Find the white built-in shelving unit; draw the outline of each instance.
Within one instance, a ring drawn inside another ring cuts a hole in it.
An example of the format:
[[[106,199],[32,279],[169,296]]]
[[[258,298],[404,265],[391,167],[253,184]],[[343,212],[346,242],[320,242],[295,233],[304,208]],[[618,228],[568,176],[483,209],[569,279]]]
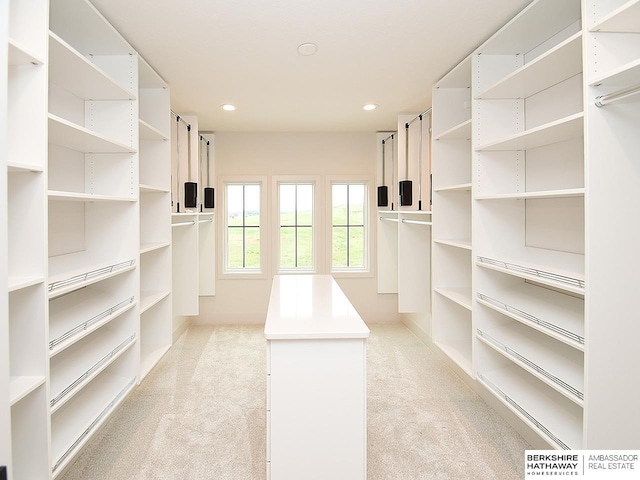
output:
[[[143,379],[169,348],[172,343],[172,297],[171,200],[170,196],[171,142],[170,92],[166,83],[140,56],[138,60],[139,132],[139,199],[140,233],[140,362],[139,380]]]
[[[7,207],[5,203],[0,205],[0,236],[0,391],[8,392],[10,384],[8,301],[8,269],[7,260],[8,248],[7,243],[8,239],[7,230]],[[4,196],[7,186],[7,145],[8,121],[7,115],[8,91],[8,76],[9,62],[2,60],[0,64],[0,191]],[[8,395],[1,395],[0,400],[0,467],[11,470],[11,419],[10,401]],[[0,47],[3,53],[2,58],[8,58],[9,47],[9,2],[3,2],[0,6]]]
[[[2,252],[7,269],[2,281],[7,283],[1,323],[3,340],[8,342],[2,349],[8,360],[8,383],[2,392],[8,392],[10,426],[3,422],[2,437],[7,431],[8,437],[0,439],[3,465],[7,465],[9,478],[47,478],[49,466],[47,383],[49,374],[46,344],[47,332],[47,296],[45,284],[47,276],[47,247],[46,236],[47,214],[46,179],[47,157],[47,123],[46,119],[47,93],[48,2],[35,0],[29,1],[12,0],[4,3],[9,10],[0,12],[5,23],[7,37],[2,39],[2,48],[7,48],[7,63],[2,66],[7,83],[3,85],[2,103],[6,110],[3,114],[4,153],[2,162],[3,191],[5,195],[2,231],[6,238],[6,251]],[[5,418],[4,406],[0,418]]]
[[[434,343],[464,371],[470,374],[472,370],[472,310],[471,275],[472,266],[471,217],[472,172],[471,161],[471,136],[472,130],[471,107],[471,58],[469,57],[435,85],[433,91],[433,251],[433,306],[432,335]]]
[[[640,114],[640,0],[592,0],[583,4],[585,59],[585,134],[587,138],[585,209],[587,213],[586,232],[587,261],[586,270],[586,331],[585,360],[589,367],[585,372],[585,420],[584,445],[588,448],[634,449],[639,447],[640,418],[634,414],[640,401],[640,386],[630,379],[640,376],[640,351],[636,342],[640,335],[640,323],[636,321],[635,314],[640,308],[640,300],[637,287],[640,283],[640,228],[633,222],[640,184],[638,165]],[[596,99],[609,95],[599,99],[605,105],[597,108]],[[617,95],[630,89],[635,94]]]
[[[473,242],[473,297],[477,302],[473,309],[473,332],[476,339],[472,372],[476,373],[478,381],[555,448],[582,448],[584,393],[584,299],[585,288],[584,127],[582,56],[582,20],[580,0],[557,2],[540,0],[533,3],[472,54]]]
[[[0,402],[0,465],[6,465],[10,480],[56,478],[172,343],[171,269],[170,126],[169,90],[165,84],[88,0],[14,0],[2,3],[0,40],[7,53],[0,81],[2,153],[0,157],[0,181],[7,198],[0,211],[2,258],[0,316],[1,359],[0,386],[7,394]]]
[[[531,439],[533,433],[551,447],[567,449],[637,449],[640,428],[634,412],[640,399],[640,389],[630,379],[640,375],[637,344],[640,328],[629,314],[640,308],[637,292],[640,232],[633,224],[635,203],[633,198],[640,185],[640,171],[637,166],[639,111],[640,61],[640,2],[633,0],[558,1],[536,0],[434,86],[433,341],[487,398],[500,402],[520,420],[517,427]]]
[[[50,4],[48,133],[49,265],[48,285],[49,307],[49,346],[51,434],[51,470],[54,478],[60,474],[79,450],[112,412],[114,407],[133,387],[137,379],[140,299],[139,290],[139,231],[130,227],[139,224],[138,201],[138,59],[135,52],[90,3],[80,0],[52,0]]]

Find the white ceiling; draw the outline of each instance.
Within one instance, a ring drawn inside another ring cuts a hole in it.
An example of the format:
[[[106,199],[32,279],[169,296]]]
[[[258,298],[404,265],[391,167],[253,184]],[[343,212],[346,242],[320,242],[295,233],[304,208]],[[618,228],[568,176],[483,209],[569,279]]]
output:
[[[431,105],[431,86],[532,0],[126,0],[90,0],[170,85],[173,109],[180,113],[198,115],[200,131],[372,131],[395,130],[399,113],[420,113]],[[314,56],[300,56],[296,47],[305,42],[317,43],[318,49]],[[219,107],[227,102],[236,105],[237,111],[227,113]],[[361,108],[366,103],[378,104],[379,108],[368,113]]]

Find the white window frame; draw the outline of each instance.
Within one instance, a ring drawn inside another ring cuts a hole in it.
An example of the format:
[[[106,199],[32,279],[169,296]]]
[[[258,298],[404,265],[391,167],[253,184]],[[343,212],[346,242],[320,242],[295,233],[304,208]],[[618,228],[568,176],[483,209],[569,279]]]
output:
[[[221,222],[222,226],[218,244],[220,245],[218,269],[221,279],[246,279],[250,278],[259,279],[267,278],[268,270],[268,229],[266,228],[269,223],[268,212],[268,197],[267,180],[265,176],[224,176],[219,179],[218,187],[222,194],[221,210],[223,218]],[[227,185],[238,185],[245,185],[256,184],[260,186],[260,223],[259,227],[260,235],[260,268],[229,268],[227,265],[228,243]]]
[[[332,175],[326,177],[326,199],[325,203],[326,217],[326,270],[336,278],[374,277],[372,265],[371,256],[373,250],[372,239],[372,218],[374,201],[373,194],[373,187],[374,181],[372,176],[364,175]],[[364,267],[344,267],[334,268],[332,259],[333,223],[332,213],[333,205],[333,184],[363,184],[365,188],[364,219],[365,224],[364,229]]]
[[[323,186],[320,175],[274,175],[272,178],[273,205],[272,216],[273,220],[272,249],[273,266],[272,271],[276,274],[314,274],[321,273],[322,265],[322,241],[321,243],[323,226],[322,211],[322,196]],[[313,264],[311,268],[280,268],[280,199],[279,197],[281,184],[313,184]]]

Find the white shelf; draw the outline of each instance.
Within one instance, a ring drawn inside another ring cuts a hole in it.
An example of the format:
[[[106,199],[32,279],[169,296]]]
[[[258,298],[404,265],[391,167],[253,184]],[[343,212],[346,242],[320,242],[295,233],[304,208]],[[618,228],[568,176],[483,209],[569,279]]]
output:
[[[528,150],[584,136],[583,127],[583,122],[584,114],[580,112],[558,120],[488,143],[480,146],[475,149],[477,151],[501,151]]]
[[[171,347],[171,345],[165,345],[153,348],[148,352],[141,352],[141,380],[145,378],[146,376],[161,359],[164,355]],[[144,350],[145,348],[144,346],[140,347]]]
[[[463,307],[471,311],[472,309],[472,296],[470,288],[454,287],[435,287],[433,291]]]
[[[44,277],[38,276],[34,276],[30,277],[8,277],[8,283],[7,288],[9,293],[16,291],[36,285],[44,282]]]
[[[136,379],[112,375],[107,376],[105,372],[83,389],[82,394],[77,396],[55,413],[52,417],[51,453],[54,460],[53,471],[54,477],[67,465],[73,456],[98,429],[132,389]]]
[[[470,342],[461,340],[456,341],[452,340],[438,340],[433,343],[440,348],[445,354],[470,376],[473,377],[471,354],[471,346]]]
[[[434,139],[438,141],[443,140],[451,140],[466,139],[470,139],[471,133],[472,120],[469,119],[457,125],[450,128],[444,132]]]
[[[94,64],[54,33],[50,31],[49,38],[49,74],[50,82],[55,83],[76,96],[85,100],[136,100],[136,93],[122,87],[105,72]]]
[[[8,161],[7,164],[8,172],[21,173],[27,173],[25,172],[34,173],[40,173],[45,171],[42,165],[34,164],[25,164],[14,161]]]
[[[9,38],[8,43],[8,65],[23,65],[27,64],[40,65],[44,65],[44,59],[39,55],[17,41],[13,39]]]
[[[134,202],[138,199],[134,197],[124,197],[108,195],[92,194],[77,192],[60,191],[48,190],[48,196],[50,200],[76,202]]]
[[[520,366],[511,366],[486,372],[478,372],[477,378],[482,383],[503,403],[512,410],[519,417],[560,449],[580,449],[582,445],[582,409],[555,391],[545,386],[528,374],[524,374]]]
[[[83,290],[83,295],[79,296],[71,295],[60,297],[54,302],[50,302],[49,341],[49,356],[53,357],[75,343],[101,327],[117,318],[135,306],[135,300],[133,296],[125,299],[100,292],[89,295]]]
[[[91,265],[86,268],[79,268],[52,275],[49,278],[48,290],[50,299],[67,293],[126,272],[136,269],[135,260],[126,260],[126,261],[109,264],[104,263]]]
[[[457,239],[439,238],[434,239],[434,243],[436,243],[449,246],[463,249],[468,250],[472,249],[471,239]]]
[[[100,332],[99,335],[88,337],[71,352],[69,350],[70,355],[51,365],[50,394],[51,412],[54,413],[86,386],[100,373],[104,370],[135,344],[135,334],[127,336],[110,332]]]
[[[10,377],[9,382],[9,401],[10,405],[13,405],[20,401],[40,386],[44,384],[47,379],[43,376],[17,376],[15,377]]]
[[[490,200],[513,199],[530,199],[553,198],[584,197],[585,188],[577,188],[573,189],[554,190],[531,192],[522,192],[487,195],[477,195],[475,200]]]
[[[165,298],[169,296],[171,292],[169,291],[141,291],[140,294],[141,299],[140,302],[140,314],[145,312]]]
[[[475,97],[478,99],[526,98],[582,72],[582,33],[578,32],[545,53],[536,58],[505,77]]]
[[[79,125],[77,125],[53,114],[48,113],[48,133],[50,143],[66,147],[70,149],[86,153],[136,153],[136,148],[108,138]]]
[[[590,85],[604,88],[613,89],[624,88],[636,85],[640,78],[640,59],[636,59],[605,74],[603,74],[590,81]]]
[[[140,184],[139,187],[140,188],[140,192],[147,193],[169,193],[170,191],[169,189],[162,187],[158,187],[150,185],[142,184]]]
[[[640,33],[640,0],[630,0],[607,15],[589,29],[593,32],[609,32],[632,33]]]
[[[163,248],[165,248],[171,245],[171,243],[169,242],[159,242],[157,243],[145,243],[140,246],[140,253],[141,255],[147,253]]]
[[[479,255],[475,263],[481,267],[490,269],[561,289],[566,291],[583,295],[585,291],[584,280],[584,256],[580,255],[535,248],[524,248],[511,254],[506,254],[498,258]]]
[[[169,139],[165,134],[156,128],[139,118],[139,138],[142,140],[159,140],[168,141]]]
[[[502,355],[508,358],[551,387],[582,407],[584,396],[584,359],[582,353],[532,330],[521,323],[512,322],[495,328],[485,329],[478,328],[478,338]]]
[[[580,0],[563,1],[551,0],[542,0],[533,2],[496,33],[478,49],[478,53],[489,55],[509,55],[526,54],[570,25],[580,20],[581,16]]]
[[[523,283],[516,286],[499,290],[492,293],[478,292],[478,302],[488,307],[560,341],[580,351],[584,351],[584,300],[527,283]]]
[[[434,191],[439,193],[442,192],[456,192],[471,191],[472,187],[472,183],[463,183],[465,184],[461,184],[443,187],[434,189]]]

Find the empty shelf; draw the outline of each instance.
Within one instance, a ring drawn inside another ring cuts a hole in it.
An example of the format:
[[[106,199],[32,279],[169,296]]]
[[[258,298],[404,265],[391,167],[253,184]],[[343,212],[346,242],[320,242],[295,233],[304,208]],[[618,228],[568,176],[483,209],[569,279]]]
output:
[[[583,122],[584,114],[581,112],[569,116],[513,135],[479,146],[475,151],[503,151],[526,150],[532,149],[584,136],[583,127]]]
[[[449,140],[470,139],[471,135],[471,129],[472,121],[473,120],[469,119],[461,123],[450,128],[434,139],[437,140]]]
[[[557,287],[575,293],[584,294],[584,255],[570,254],[540,249],[524,249],[518,253],[516,258],[510,257],[500,259],[482,256],[478,256],[476,264],[482,267],[491,269],[547,285]]]
[[[11,376],[9,380],[9,399],[10,405],[13,405],[25,397],[37,388],[45,383],[46,379],[45,376]]]
[[[48,128],[49,140],[51,143],[84,153],[136,153],[136,148],[106,137],[98,133],[92,131],[82,126],[74,124],[53,114],[49,114]]]
[[[465,371],[469,375],[473,377],[471,355],[471,341],[455,340],[445,339],[447,340],[438,340],[434,342],[442,351],[445,354],[456,364]]]
[[[443,296],[463,307],[469,310],[473,309],[472,308],[472,297],[470,288],[458,287],[435,287],[434,291]]]
[[[490,200],[513,199],[539,199],[558,198],[579,197],[583,197],[585,192],[585,188],[577,188],[573,189],[551,190],[544,191],[526,192],[520,192],[496,194],[477,195],[475,200]]]
[[[9,38],[8,43],[8,65],[26,65],[24,64],[42,65],[44,61],[42,57],[16,40]]]
[[[434,243],[436,243],[453,247],[469,250],[472,248],[471,239],[458,239],[442,238],[434,239]]]
[[[162,132],[160,130],[141,119],[139,121],[139,135],[141,140],[161,140],[166,141],[170,139]]]
[[[165,298],[172,292],[169,291],[140,291],[141,298],[140,305],[140,315],[146,311]]]
[[[584,350],[584,300],[524,282],[517,286],[498,290],[489,294],[478,292],[477,301],[486,306],[538,330],[579,350]]]
[[[630,0],[607,15],[589,29],[590,31],[607,32],[634,33],[640,33],[640,0]]]
[[[522,370],[519,366],[515,365],[485,372],[478,372],[477,377],[495,396],[511,409],[522,419],[547,438],[560,449],[579,449],[582,445],[582,409],[577,405]]]
[[[136,268],[134,259],[112,264],[102,265],[98,265],[84,269],[66,272],[49,277],[50,282],[48,286],[49,298],[55,297],[94,283],[98,282]]]
[[[520,323],[511,322],[500,326],[488,329],[477,329],[478,338],[546,383],[581,406],[584,398],[584,362],[583,353],[535,331]]]

